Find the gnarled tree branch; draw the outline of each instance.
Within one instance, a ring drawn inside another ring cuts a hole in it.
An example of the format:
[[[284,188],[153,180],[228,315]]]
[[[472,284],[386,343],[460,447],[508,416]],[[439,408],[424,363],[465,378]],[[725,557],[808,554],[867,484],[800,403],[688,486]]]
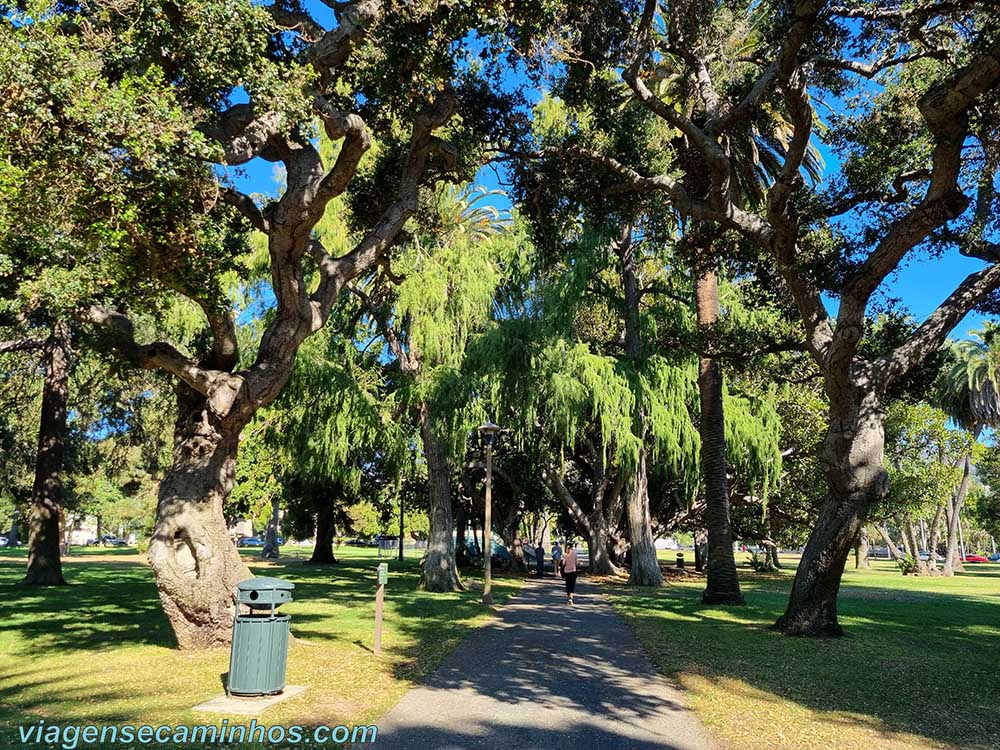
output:
[[[124,357],[140,367],[148,369],[158,369],[176,376],[192,388],[206,397],[211,408],[220,416],[227,416],[242,388],[243,379],[239,376],[225,371],[207,368],[180,353],[173,345],[167,342],[156,342],[142,345],[136,341],[133,322],[126,316],[116,311],[93,305],[79,312],[77,317],[80,321],[104,328],[109,333],[111,346]]]

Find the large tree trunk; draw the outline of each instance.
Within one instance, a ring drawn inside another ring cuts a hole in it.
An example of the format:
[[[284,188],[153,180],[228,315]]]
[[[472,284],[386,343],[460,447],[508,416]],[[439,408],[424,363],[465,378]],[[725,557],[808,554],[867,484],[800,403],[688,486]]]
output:
[[[7,536],[8,538],[7,547],[15,547],[20,544],[19,533],[19,526],[20,520],[18,510],[16,506],[13,510],[10,530]]]
[[[738,580],[731,529],[721,368],[715,360],[701,352],[699,356],[698,384],[701,410],[700,422],[701,444],[701,458],[706,494],[706,523],[708,534],[707,582],[702,601],[707,604],[740,604],[744,602]],[[699,328],[708,335],[718,318],[719,303],[717,281],[714,269],[705,268],[696,273],[696,303]]]
[[[903,528],[904,532],[904,537],[908,539],[908,546],[912,549],[910,553],[914,560],[915,564],[915,573],[920,576],[929,575],[929,570],[925,562],[920,559],[920,547],[918,534],[915,525],[911,518],[906,518]]]
[[[657,559],[652,532],[649,505],[645,448],[641,447],[639,459],[632,481],[632,486],[627,499],[627,508],[629,523],[629,537],[631,548],[631,566],[628,584],[638,586],[662,586],[663,579]]]
[[[59,320],[53,325],[52,332],[44,347],[43,361],[44,377],[35,472],[28,523],[29,542],[27,571],[22,583],[29,585],[65,585],[60,558],[60,516],[63,499],[62,473],[66,444],[69,377],[70,371],[70,333],[68,324]]]
[[[181,649],[200,649],[229,645],[236,607],[235,590],[237,584],[251,576],[230,538],[223,513],[224,503],[233,487],[240,432],[244,422],[218,417],[203,396],[182,385],[178,389],[178,417],[175,425],[172,467],[160,485],[156,520],[148,553],[149,560],[154,571],[162,605]]]
[[[278,544],[278,538],[280,511],[280,506],[279,499],[276,495],[272,500],[272,511],[265,534],[265,543],[261,553],[261,557],[269,559],[277,559],[280,555],[280,548]]]
[[[693,533],[693,545],[695,572],[704,573],[707,555],[707,532],[700,528]]]
[[[612,561],[608,551],[608,544],[609,534],[607,526],[602,514],[593,512],[590,517],[589,529],[587,534],[588,556],[588,572],[597,575],[614,575],[618,573],[618,569]]]
[[[777,544],[773,544],[768,547],[768,551],[770,555],[772,564],[776,570],[783,569],[784,565],[780,562]]]
[[[629,585],[644,586],[660,586],[663,581],[656,554],[652,531],[648,491],[648,477],[645,444],[647,434],[644,404],[638,404],[635,419],[638,434],[640,438],[639,456],[629,481],[629,489],[626,502],[631,558]],[[631,226],[626,225],[617,243],[624,296],[626,355],[637,365],[642,356],[640,325],[640,296]]]
[[[944,576],[953,576],[955,572],[964,572],[964,567],[959,550],[959,526],[961,514],[969,489],[971,474],[971,456],[966,456],[963,463],[963,473],[961,482],[951,500],[947,521],[947,550],[942,572]]]
[[[316,508],[316,523],[314,549],[308,562],[318,564],[334,564],[338,562],[335,555],[333,544],[336,532],[334,517],[334,509],[333,498],[323,497]]]
[[[887,547],[887,550],[892,560],[898,563],[902,562],[904,558],[900,554],[896,543],[892,538],[887,527],[883,522],[878,528],[879,533]]]
[[[859,533],[858,540],[855,551],[855,568],[871,569],[871,566],[868,558],[870,546],[867,527],[863,526]]]
[[[428,475],[430,528],[427,547],[423,561],[419,589],[440,592],[460,590],[464,587],[459,577],[455,554],[454,525],[451,501],[451,469],[445,450],[434,431],[427,405],[421,405],[421,435]]]
[[[797,569],[787,609],[773,627],[789,635],[838,636],[843,632],[837,618],[837,596],[847,558],[873,504],[885,496],[889,481],[883,465],[884,445],[884,416],[871,385],[863,380],[859,383],[845,383],[840,387],[828,386],[830,401],[830,425],[824,442],[823,460],[828,486],[828,494]]]
[[[928,551],[930,556],[927,564],[930,575],[940,575],[941,571],[937,567],[937,549],[939,541],[941,521],[944,510],[944,504],[939,504],[936,509],[931,524],[928,545]]]
[[[520,574],[524,574],[528,572],[528,567],[525,558],[522,538],[518,534],[513,539],[510,546],[513,569]]]
[[[588,551],[588,572],[597,575],[614,575],[619,571],[612,561],[608,552],[608,541],[609,535],[607,523],[603,510],[603,490],[593,493],[594,508],[590,514],[585,514],[579,504],[566,487],[558,473],[550,467],[542,469],[542,479],[573,519],[577,532],[587,539]]]

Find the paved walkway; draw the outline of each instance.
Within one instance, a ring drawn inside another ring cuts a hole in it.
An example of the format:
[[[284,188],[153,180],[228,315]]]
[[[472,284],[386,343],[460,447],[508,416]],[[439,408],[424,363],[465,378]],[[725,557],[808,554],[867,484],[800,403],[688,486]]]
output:
[[[680,693],[659,676],[630,631],[594,585],[579,581],[575,608],[567,607],[559,578],[530,579],[516,598],[499,610],[498,620],[471,634],[424,683],[412,689],[378,723],[377,747],[386,750],[712,750],[718,747],[692,713],[683,707]]]

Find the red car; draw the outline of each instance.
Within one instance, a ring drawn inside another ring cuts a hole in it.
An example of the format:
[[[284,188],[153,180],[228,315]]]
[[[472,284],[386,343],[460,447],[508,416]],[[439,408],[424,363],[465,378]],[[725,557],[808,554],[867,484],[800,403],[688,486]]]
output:
[[[989,561],[986,557],[978,555],[966,555],[964,559],[964,563],[988,563]]]

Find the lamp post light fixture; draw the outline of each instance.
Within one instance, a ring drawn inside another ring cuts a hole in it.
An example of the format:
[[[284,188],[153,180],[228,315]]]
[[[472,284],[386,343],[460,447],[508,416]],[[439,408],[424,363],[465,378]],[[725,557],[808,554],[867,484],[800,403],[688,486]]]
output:
[[[480,436],[486,447],[486,475],[485,498],[485,514],[483,531],[484,547],[484,589],[482,599],[483,604],[489,606],[493,604],[491,575],[492,541],[492,452],[496,438],[501,428],[492,421],[488,420],[478,428]]]

